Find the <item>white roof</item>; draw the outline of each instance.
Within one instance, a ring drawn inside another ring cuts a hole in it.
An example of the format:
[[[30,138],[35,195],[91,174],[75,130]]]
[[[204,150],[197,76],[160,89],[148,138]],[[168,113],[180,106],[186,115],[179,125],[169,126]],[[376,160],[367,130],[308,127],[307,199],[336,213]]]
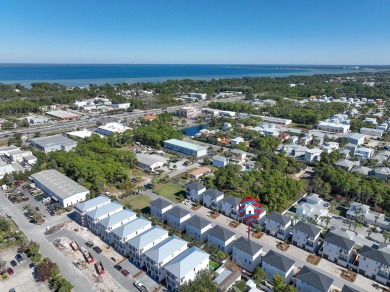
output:
[[[106,131],[108,131],[114,133],[121,133],[126,131],[127,130],[132,129],[130,128],[125,126],[119,123],[113,122],[114,123],[109,123],[105,125],[101,126],[97,128],[97,132],[100,129]]]

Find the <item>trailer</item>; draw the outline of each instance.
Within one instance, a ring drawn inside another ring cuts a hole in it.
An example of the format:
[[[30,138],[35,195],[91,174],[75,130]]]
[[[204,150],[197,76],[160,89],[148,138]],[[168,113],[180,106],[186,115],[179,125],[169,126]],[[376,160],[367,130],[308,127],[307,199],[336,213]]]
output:
[[[80,249],[78,244],[76,243],[78,242],[72,241],[70,244],[71,248],[75,251],[78,251]]]
[[[96,263],[95,264],[95,268],[97,272],[99,275],[103,275],[105,272],[105,270],[101,261],[100,261]]]
[[[87,263],[90,264],[94,262],[94,260],[91,254],[92,253],[86,252],[88,253],[84,253],[84,257]]]

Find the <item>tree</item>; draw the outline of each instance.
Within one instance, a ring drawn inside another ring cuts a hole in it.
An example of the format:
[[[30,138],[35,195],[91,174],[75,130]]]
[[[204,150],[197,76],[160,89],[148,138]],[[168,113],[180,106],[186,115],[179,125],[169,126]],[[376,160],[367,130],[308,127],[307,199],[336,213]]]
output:
[[[388,239],[390,242],[390,231],[384,231],[383,234],[385,244]]]
[[[196,275],[194,280],[183,284],[179,287],[179,292],[206,292],[210,291],[211,292],[215,292],[217,291],[217,287],[213,280],[213,275],[211,271],[205,270],[200,270]]]
[[[50,284],[52,289],[59,292],[71,292],[73,288],[73,285],[63,277],[61,276],[55,276],[57,277],[52,277],[50,280]]]
[[[352,225],[354,229],[355,234],[356,232],[356,228],[358,227],[362,227],[363,225],[357,221],[354,221],[352,224]]]
[[[259,267],[255,267],[257,268],[255,269],[253,278],[258,285],[264,282],[266,278],[266,273],[263,268],[262,268],[258,266]]]
[[[246,282],[243,280],[239,280],[241,281],[237,281],[229,291],[234,292],[243,292],[247,291]]]
[[[377,216],[376,214],[374,218],[375,218],[375,225],[377,225],[377,221],[379,218],[378,214]]]
[[[41,132],[38,131],[34,133],[34,137],[37,138],[37,137],[41,137]]]
[[[42,282],[48,280],[52,277],[52,272],[56,264],[47,259],[44,259],[37,267],[37,277],[38,281]]]
[[[371,227],[367,229],[367,233],[369,238],[370,238],[370,235],[374,232],[376,231],[376,227]]]
[[[327,229],[328,227],[328,226],[331,221],[331,217],[328,216],[327,215],[325,219],[324,219],[326,227]]]
[[[0,230],[4,232],[6,232],[10,230],[10,224],[8,220],[4,218],[0,218]]]
[[[280,274],[276,273],[274,275],[273,283],[272,283],[274,288],[272,289],[276,292],[283,292],[286,288],[286,284],[284,283],[284,279]]]

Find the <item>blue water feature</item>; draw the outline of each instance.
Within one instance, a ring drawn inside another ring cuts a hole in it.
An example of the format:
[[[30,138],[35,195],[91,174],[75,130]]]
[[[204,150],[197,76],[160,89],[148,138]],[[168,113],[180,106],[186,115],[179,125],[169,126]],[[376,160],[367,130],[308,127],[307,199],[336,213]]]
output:
[[[201,124],[203,125],[198,125],[187,128],[180,130],[184,135],[189,136],[193,136],[199,132],[199,131],[208,127],[208,125],[206,124]]]

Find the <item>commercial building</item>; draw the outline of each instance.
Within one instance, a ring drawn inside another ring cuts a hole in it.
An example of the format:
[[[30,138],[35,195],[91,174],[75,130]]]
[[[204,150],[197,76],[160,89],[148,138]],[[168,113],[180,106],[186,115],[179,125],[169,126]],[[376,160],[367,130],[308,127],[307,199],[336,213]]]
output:
[[[16,171],[12,165],[8,164],[4,165],[1,165],[0,168],[0,179],[2,179],[5,175],[6,174],[11,173]]]
[[[291,119],[287,119],[279,118],[268,116],[257,116],[259,117],[265,122],[276,124],[283,125],[287,126],[288,125],[292,123],[292,121]],[[256,116],[258,115],[254,115],[252,116]]]
[[[62,206],[66,207],[77,203],[85,200],[87,195],[89,194],[89,190],[72,180],[56,170],[50,169],[52,170],[47,170],[36,173],[31,176],[35,185],[55,200],[59,202]]]
[[[360,128],[360,133],[366,135],[377,137],[382,137],[382,136],[384,132],[384,131],[380,129],[364,128]]]
[[[176,112],[176,114],[186,118],[193,118],[198,116],[200,112],[198,108],[189,106],[187,107],[183,107],[179,108]]]
[[[124,109],[124,110],[130,107],[131,105],[131,103],[121,103],[119,104],[112,104],[112,107],[115,109]]]
[[[29,124],[33,124],[34,125],[47,123],[49,120],[48,118],[42,117],[30,116],[26,118]]]
[[[207,94],[197,93],[190,93],[186,96],[188,96],[188,98],[192,98],[200,100],[205,100],[207,98]]]
[[[63,120],[67,120],[76,119],[80,118],[80,115],[69,112],[63,111],[49,111],[44,114],[46,114],[52,117]]]
[[[32,152],[28,150],[25,151],[18,149],[10,151],[9,151],[7,156],[11,159],[12,163],[17,162],[22,162],[24,159],[24,157],[31,156],[33,156]]]
[[[63,150],[67,152],[76,147],[77,145],[77,141],[68,138],[64,136],[58,134],[58,135],[49,136],[47,137],[35,138],[30,140],[31,145],[38,149],[43,151],[47,153],[54,151]]]
[[[115,133],[122,133],[126,131],[126,130],[130,130],[131,128],[125,126],[120,123],[114,122],[113,123],[109,123],[105,125],[101,126],[96,129],[96,132],[106,136],[108,136]]]
[[[161,156],[152,154],[138,154],[137,152],[136,156],[137,160],[137,167],[138,167],[144,170],[148,170],[153,171],[157,168],[159,168],[166,164],[168,160],[165,158]]]
[[[319,121],[317,128],[318,130],[330,132],[335,133],[342,133],[344,134],[348,132],[350,128],[350,125],[346,124],[337,123],[322,121],[320,123]]]
[[[179,140],[175,139],[172,139],[164,141],[164,148],[179,153],[196,157],[202,157],[206,155],[207,155],[207,148],[199,145]]]
[[[90,137],[93,133],[94,132],[87,130],[89,129],[82,129],[84,130],[76,131],[68,132],[67,135],[69,136],[73,136],[77,137],[82,138]]]

